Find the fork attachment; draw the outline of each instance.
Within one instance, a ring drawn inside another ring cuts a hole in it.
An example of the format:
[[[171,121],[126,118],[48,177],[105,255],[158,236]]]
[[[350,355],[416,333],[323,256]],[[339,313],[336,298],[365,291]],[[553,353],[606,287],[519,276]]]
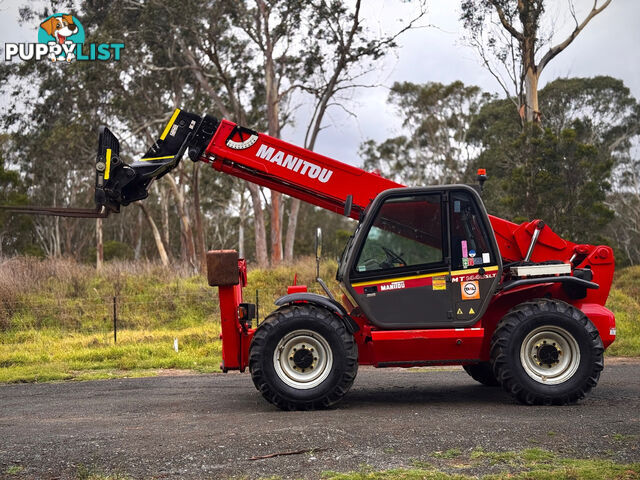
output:
[[[121,204],[125,206],[135,201],[145,199],[148,195],[148,190],[153,180],[160,178],[177,166],[186,150],[192,146],[202,123],[201,117],[195,114],[176,109],[160,137],[154,143],[143,157],[130,164],[125,163],[121,158],[119,141],[113,133],[106,127],[100,127],[98,151],[96,161],[96,169],[95,202],[98,207],[105,207],[112,212],[119,212]]]

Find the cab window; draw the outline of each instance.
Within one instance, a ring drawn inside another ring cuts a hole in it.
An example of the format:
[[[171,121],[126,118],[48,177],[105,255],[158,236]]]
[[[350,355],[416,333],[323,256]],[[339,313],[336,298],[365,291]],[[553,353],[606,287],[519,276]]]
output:
[[[452,269],[456,270],[476,267],[497,263],[483,221],[483,216],[472,196],[467,192],[452,192],[450,198],[451,240]]]
[[[390,270],[444,263],[445,258],[443,235],[441,194],[430,194],[405,197],[393,197],[386,200],[379,210],[365,240],[356,263],[356,273]]]

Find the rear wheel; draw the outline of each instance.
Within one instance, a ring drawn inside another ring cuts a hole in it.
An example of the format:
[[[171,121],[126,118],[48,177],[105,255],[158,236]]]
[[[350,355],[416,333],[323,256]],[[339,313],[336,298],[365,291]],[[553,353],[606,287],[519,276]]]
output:
[[[347,393],[355,378],[357,371],[357,346],[353,337],[346,329],[342,321],[334,315],[326,310],[310,304],[296,304],[278,309],[269,316],[256,332],[250,348],[249,365],[254,384],[266,399],[281,409],[290,410],[323,408],[335,404]]]
[[[603,345],[597,329],[581,311],[562,301],[547,299],[541,299],[518,305],[501,320],[492,339],[491,356],[494,374],[505,390],[521,402],[527,404],[564,404],[573,403],[583,398],[597,384],[603,365]]]
[[[476,364],[466,365],[463,366],[464,370],[475,380],[483,385],[488,386],[494,387],[500,385],[496,378],[491,365],[489,362],[481,362]]]

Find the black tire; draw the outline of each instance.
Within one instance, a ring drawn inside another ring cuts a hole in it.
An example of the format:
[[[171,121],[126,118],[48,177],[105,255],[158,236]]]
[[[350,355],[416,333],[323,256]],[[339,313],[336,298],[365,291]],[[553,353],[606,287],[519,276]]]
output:
[[[282,307],[269,315],[257,330],[251,344],[249,356],[249,366],[253,381],[256,387],[269,402],[284,410],[306,410],[330,407],[340,401],[350,388],[357,374],[358,362],[358,350],[353,335],[348,332],[342,320],[323,308],[310,304],[297,304]]]
[[[562,301],[550,299],[539,299],[519,305],[510,311],[499,323],[492,339],[491,357],[494,373],[504,389],[522,403],[530,405],[562,405],[574,403],[583,398],[597,383],[604,365],[603,356],[604,349],[598,331],[583,312]]]
[[[464,365],[463,367],[466,372],[475,380],[480,383],[486,386],[493,387],[499,386],[500,384],[496,378],[491,365],[489,362],[481,362],[476,364]]]

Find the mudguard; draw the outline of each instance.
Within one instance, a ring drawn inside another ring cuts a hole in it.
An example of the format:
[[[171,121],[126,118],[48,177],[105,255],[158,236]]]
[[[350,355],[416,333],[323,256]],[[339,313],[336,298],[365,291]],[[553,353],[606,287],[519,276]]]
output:
[[[297,303],[312,303],[333,313],[339,317],[344,323],[348,331],[352,334],[359,330],[359,326],[350,316],[341,304],[336,301],[324,296],[312,293],[303,292],[285,295],[274,302],[276,306],[282,306]]]

